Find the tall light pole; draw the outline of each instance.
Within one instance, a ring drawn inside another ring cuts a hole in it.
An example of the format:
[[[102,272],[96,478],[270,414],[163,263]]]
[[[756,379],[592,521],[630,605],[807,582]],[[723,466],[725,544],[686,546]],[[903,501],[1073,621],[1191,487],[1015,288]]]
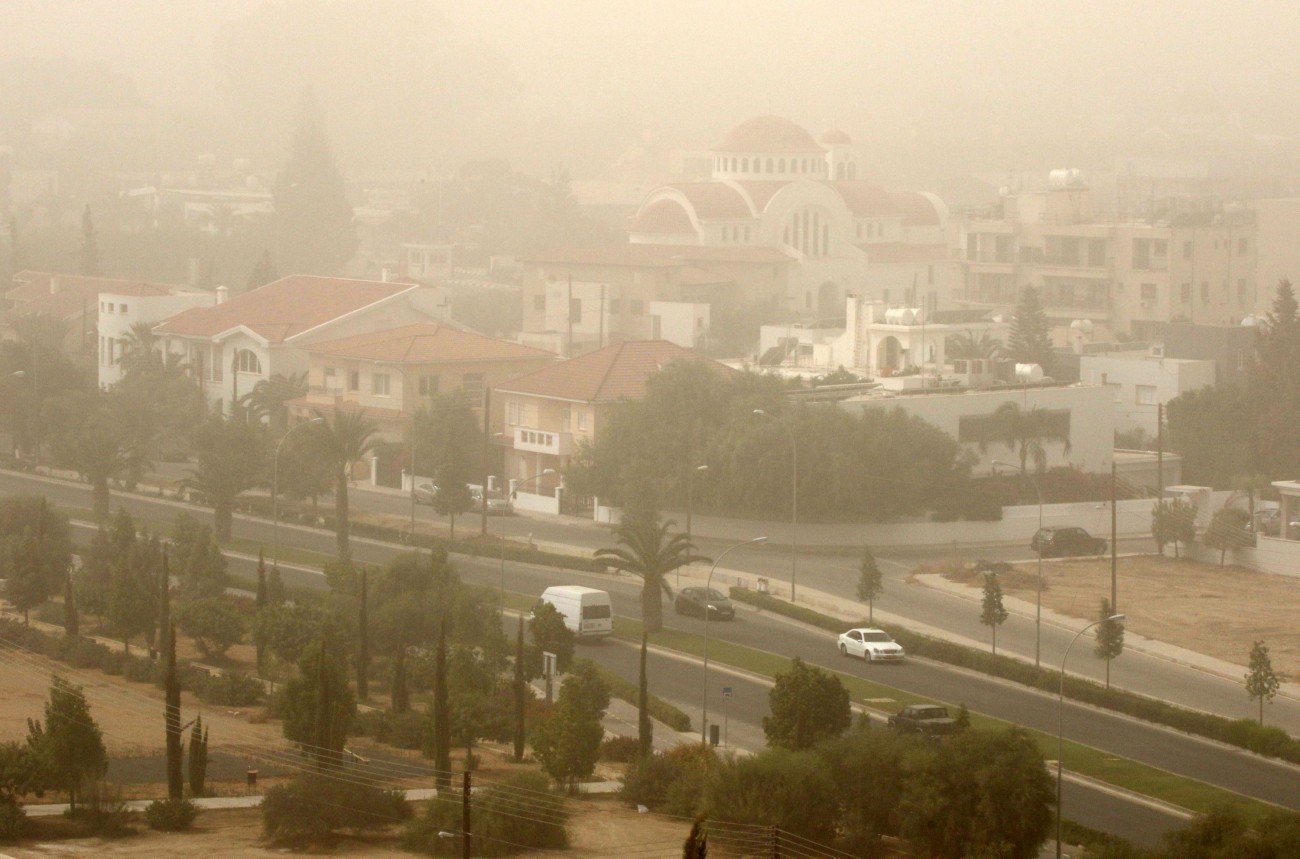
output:
[[[1035,669],[1041,668],[1041,638],[1042,616],[1042,600],[1044,587],[1043,570],[1043,548],[1041,536],[1037,539],[1037,582],[1035,632]],[[1042,532],[1043,524],[1044,501],[1036,474],[1027,470],[1018,464],[995,460],[992,464],[1017,469],[1030,478],[1035,491],[1038,502],[1038,531]]]
[[[410,535],[409,539],[412,546],[415,546],[416,518],[416,461],[417,439],[417,417],[418,411],[414,406],[411,410],[411,427],[410,444],[411,448],[410,465],[411,479],[409,525]],[[390,366],[401,375],[403,382],[403,389],[402,403],[404,407],[407,402],[407,391],[410,390],[409,379],[404,368],[394,365]]]
[[[1075,635],[1066,649],[1062,661],[1059,678],[1058,701],[1058,745],[1056,791],[1056,858],[1061,859],[1062,853],[1062,800],[1063,714],[1064,688],[1066,664],[1071,649],[1080,637],[1092,628],[1105,623],[1122,623],[1126,618],[1125,614],[1115,614],[1101,620],[1094,621],[1083,628]]]
[[[688,544],[693,544],[692,518],[694,489],[694,477],[696,473],[703,472],[708,470],[708,465],[704,464],[696,466],[688,471],[687,501],[686,518],[686,533],[688,540]],[[680,590],[680,566],[676,572],[676,584]]]
[[[702,743],[707,744],[708,716],[708,672],[709,668],[710,616],[708,603],[712,577],[722,559],[730,552],[741,547],[765,542],[768,538],[765,535],[727,547],[713,562],[706,580],[705,607],[705,630],[703,652],[702,722],[701,729]]]
[[[500,583],[499,587],[500,615],[504,618],[505,578],[506,565],[505,558],[506,537],[505,532],[505,517],[503,517],[500,539]],[[546,468],[537,474],[518,483],[510,493],[511,500],[517,496],[517,492],[522,486],[546,476],[557,474],[554,468]],[[486,511],[486,485],[484,490],[484,508]]]
[[[326,422],[323,417],[316,417],[293,426],[288,429],[277,444],[273,458],[273,476],[272,493],[273,521],[273,560],[278,561],[279,542],[278,537],[278,463],[282,447],[292,433],[305,427],[320,425]]]
[[[797,437],[792,427],[783,421],[776,419],[777,423],[785,429],[789,436],[791,452],[792,471],[791,490],[791,519],[792,529],[790,538],[791,546],[791,603],[796,602],[797,588],[797,563],[798,551],[797,538],[798,516],[798,450]],[[753,414],[759,417],[768,417],[767,412],[762,409],[754,409]]]

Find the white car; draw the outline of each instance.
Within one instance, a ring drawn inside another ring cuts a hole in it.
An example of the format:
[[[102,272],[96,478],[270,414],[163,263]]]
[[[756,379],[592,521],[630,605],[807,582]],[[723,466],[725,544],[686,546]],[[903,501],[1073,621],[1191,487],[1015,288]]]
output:
[[[871,628],[854,628],[838,636],[838,648],[841,655],[860,657],[870,662],[902,661],[905,656],[903,648],[898,644],[884,631]]]

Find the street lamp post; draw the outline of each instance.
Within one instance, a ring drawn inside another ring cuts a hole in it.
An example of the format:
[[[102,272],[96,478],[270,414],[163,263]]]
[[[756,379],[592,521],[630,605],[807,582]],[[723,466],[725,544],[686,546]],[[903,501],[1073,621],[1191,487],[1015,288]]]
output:
[[[505,555],[506,536],[505,531],[505,517],[503,517],[500,539],[500,582],[499,587],[500,615],[504,618],[505,580],[505,572],[506,568]],[[554,468],[546,468],[537,474],[518,483],[510,492],[510,498],[515,498],[520,488],[533,481],[539,480],[543,477],[557,474]],[[483,486],[485,511],[486,511],[487,497],[486,499],[487,487]]]
[[[703,472],[708,470],[708,465],[704,464],[695,467],[688,471],[687,501],[686,516],[686,532],[688,544],[693,544],[692,516],[693,510],[694,480],[694,475],[698,472]],[[680,566],[676,572],[676,584],[680,590]]]
[[[713,562],[706,580],[705,597],[705,630],[703,652],[702,722],[701,729],[702,743],[707,744],[708,718],[708,680],[710,629],[709,595],[713,575],[722,559],[730,552],[741,547],[765,542],[768,538],[764,535],[727,547]]]
[[[410,492],[410,511],[409,538],[411,546],[415,546],[416,526],[416,483],[417,417],[418,411],[414,406],[411,410],[411,428],[410,445],[411,449],[410,464],[411,485]],[[410,390],[409,379],[405,369],[399,366],[393,365],[392,368],[400,374],[403,380],[403,392],[402,403],[406,404],[407,391]]]
[[[1115,614],[1101,620],[1094,621],[1083,628],[1076,634],[1067,647],[1062,660],[1059,678],[1058,701],[1058,743],[1056,793],[1056,858],[1061,859],[1062,853],[1062,790],[1063,768],[1062,762],[1063,752],[1063,717],[1064,689],[1066,665],[1070,651],[1079,638],[1089,630],[1104,623],[1121,623],[1127,618],[1124,614]]]
[[[278,561],[279,544],[278,535],[278,463],[282,447],[292,433],[305,427],[323,424],[326,420],[322,417],[316,417],[289,428],[277,444],[273,458],[272,504],[273,510],[273,560]]]
[[[791,544],[791,603],[796,602],[798,545],[797,540],[798,514],[798,450],[797,437],[792,427],[783,421],[776,421],[787,431],[790,441],[792,469],[791,492],[791,520],[792,528],[790,540]],[[768,417],[767,412],[762,409],[754,409],[753,414],[759,417]]]
[[[1041,668],[1041,639],[1042,617],[1042,600],[1044,587],[1043,570],[1043,551],[1041,535],[1039,533],[1037,543],[1037,582],[1035,632],[1035,669]],[[1038,531],[1041,532],[1043,525],[1044,502],[1037,475],[1017,464],[995,460],[993,464],[1017,469],[1030,478],[1038,501]]]

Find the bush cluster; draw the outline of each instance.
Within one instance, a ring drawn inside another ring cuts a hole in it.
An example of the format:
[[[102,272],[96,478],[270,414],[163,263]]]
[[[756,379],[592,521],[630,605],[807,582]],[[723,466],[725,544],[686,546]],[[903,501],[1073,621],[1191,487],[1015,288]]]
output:
[[[275,846],[302,849],[326,843],[340,830],[373,830],[410,819],[411,811],[401,791],[389,791],[315,775],[306,775],[267,790],[261,805],[265,834]]]
[[[1300,763],[1300,741],[1279,728],[1265,727],[1249,720],[1237,720],[1192,710],[1116,688],[1107,689],[1102,685],[1066,674],[1064,689],[1069,698],[1212,739],[1293,763]],[[1060,672],[1045,669],[1041,670],[1021,661],[915,633],[900,627],[877,623],[876,626],[889,632],[910,654],[973,670],[1053,693],[1059,690]],[[790,617],[828,631],[839,632],[854,624],[742,587],[732,587],[731,599]]]
[[[155,800],[146,807],[145,816],[150,827],[156,830],[167,831],[181,831],[189,828],[197,817],[198,808],[192,801],[183,798],[177,799],[170,798],[162,800]]]
[[[560,797],[548,797],[550,790],[547,778],[538,772],[523,771],[514,773],[487,787],[472,793],[472,817],[471,856],[500,856],[538,849],[562,849],[568,846],[566,824],[568,813]],[[449,797],[429,801],[423,814],[409,825],[404,844],[410,850],[436,856],[460,856],[463,849],[462,839],[440,837],[439,832],[459,832],[461,825],[460,792]],[[521,817],[520,806],[522,796],[528,797],[526,804],[532,813]]]
[[[617,736],[605,739],[601,744],[599,754],[601,760],[614,763],[630,763],[637,759],[640,751],[640,744],[638,738],[629,736]]]
[[[18,841],[24,835],[27,825],[27,818],[22,808],[15,803],[0,801],[0,843],[10,843]]]
[[[355,734],[370,737],[378,742],[404,749],[421,749],[430,738],[431,726],[428,718],[420,712],[393,713],[385,710],[367,710],[358,713],[352,729]]]

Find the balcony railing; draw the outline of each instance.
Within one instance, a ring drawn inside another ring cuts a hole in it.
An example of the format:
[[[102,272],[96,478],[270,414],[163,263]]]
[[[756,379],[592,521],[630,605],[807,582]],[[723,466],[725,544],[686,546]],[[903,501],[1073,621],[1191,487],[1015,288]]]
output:
[[[515,426],[514,431],[514,449],[524,451],[550,454],[558,456],[567,456],[572,454],[575,447],[572,434],[565,432],[556,432],[541,430],[519,426]]]

